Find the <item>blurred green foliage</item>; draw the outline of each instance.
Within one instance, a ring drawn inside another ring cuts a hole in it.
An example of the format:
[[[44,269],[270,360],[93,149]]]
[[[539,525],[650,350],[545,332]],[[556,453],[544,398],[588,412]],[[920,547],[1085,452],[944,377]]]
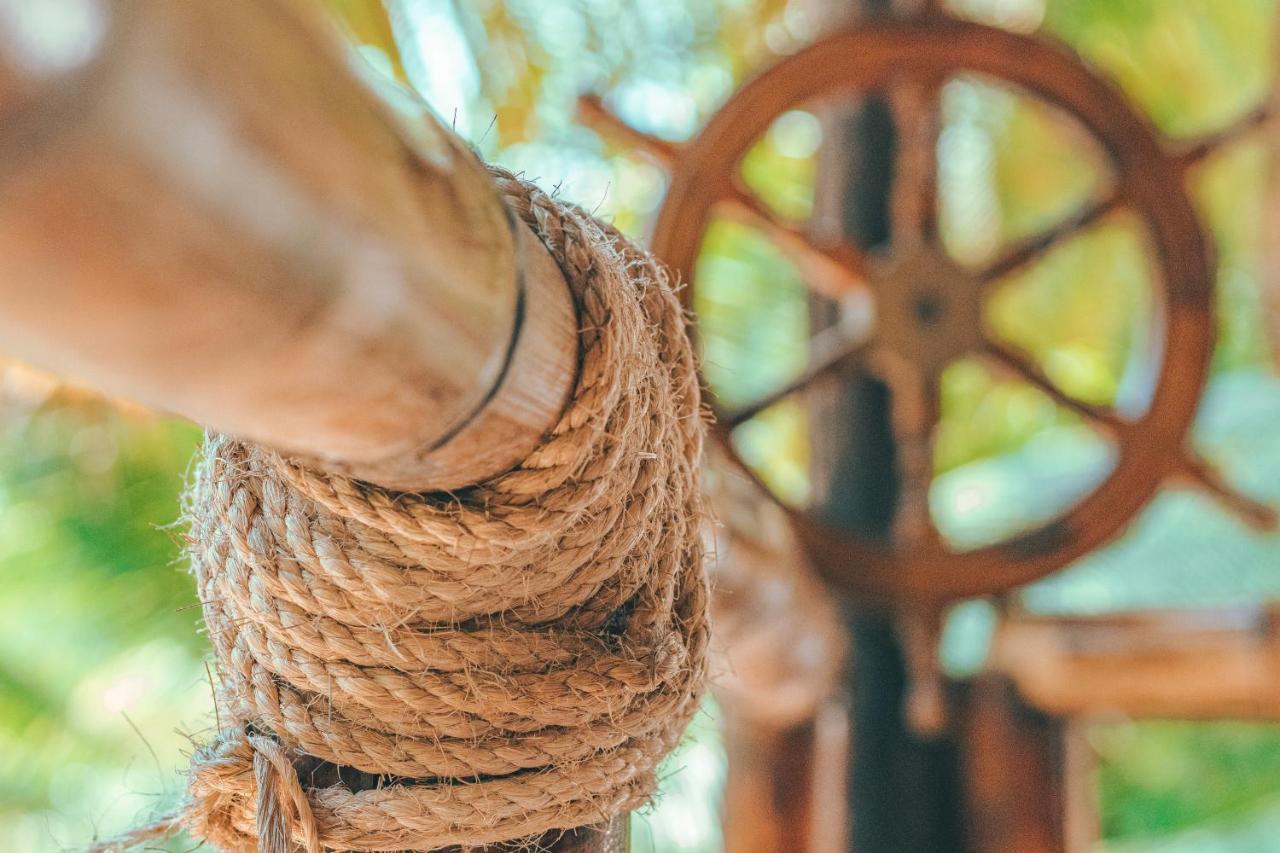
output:
[[[1191,827],[1209,820],[1247,820],[1260,802],[1275,801],[1280,777],[1280,739],[1272,726],[1238,723],[1210,725],[1163,721],[1141,724],[1121,724],[1099,727],[1092,732],[1091,742],[1101,759],[1099,778],[1102,808],[1102,823],[1108,837],[1158,836],[1173,827]]]
[[[198,436],[193,427],[144,415],[124,415],[105,402],[59,401],[56,397],[33,408],[6,408],[0,449],[0,589],[0,803],[0,839],[9,839],[5,849],[34,850],[89,841],[99,819],[120,830],[120,814],[130,817],[173,801],[189,733],[174,726],[204,727],[211,698],[202,663],[207,646],[197,630],[193,584],[180,560],[181,531],[172,527],[178,515],[176,497]]]
[[[198,436],[188,427],[69,395],[12,374],[0,430],[0,839],[5,850],[59,849],[122,828],[174,798],[187,742],[213,725],[194,590],[182,564],[177,495]],[[622,117],[644,131],[675,141],[690,136],[747,74],[815,36],[814,4],[781,0],[391,0],[388,18],[374,0],[319,0],[339,18],[370,63],[414,86],[483,152],[641,236],[661,201],[665,175],[641,155],[620,149],[574,121],[573,102],[580,91],[598,91]],[[1263,99],[1270,79],[1275,0],[955,0],[953,11],[995,25],[1059,36],[1107,74],[1171,137],[1191,137],[1225,127]],[[1273,726],[1127,722],[1099,728],[1091,736],[1098,755],[1104,833],[1117,849],[1271,850],[1267,827],[1280,828],[1280,735]],[[946,372],[932,503],[939,525],[958,547],[974,546],[1053,513],[1088,490],[1113,462],[1106,443],[1038,391],[965,360]],[[1069,119],[994,80],[965,77],[947,85],[940,150],[944,240],[959,262],[981,265],[1008,243],[1051,227],[1106,191],[1111,179],[1105,159]],[[1155,300],[1142,226],[1134,217],[1111,216],[998,290],[988,320],[1007,340],[1026,348],[1054,381],[1084,400],[1140,409],[1142,364]],[[1215,157],[1194,177],[1194,195],[1217,242],[1220,335],[1214,383],[1196,439],[1246,488],[1280,501],[1280,439],[1270,438],[1280,407],[1280,387],[1267,374],[1259,238],[1267,165],[1264,147],[1248,139]],[[1160,497],[1123,541],[1026,594],[1029,607],[1062,612],[1280,596],[1280,554],[1197,496],[1172,492]],[[748,402],[804,369],[810,321],[803,282],[794,264],[759,232],[719,220],[708,232],[698,269],[700,336],[708,379],[729,403]],[[634,823],[637,851],[715,849],[715,792],[725,773],[711,708],[667,767],[663,797]],[[822,125],[810,111],[782,115],[741,164],[744,181],[782,217],[801,222],[812,212]],[[735,435],[741,453],[788,499],[801,504],[808,495],[808,428],[801,400],[786,400]],[[965,632],[958,629],[944,656],[959,660]],[[981,603],[965,611],[983,622]]]

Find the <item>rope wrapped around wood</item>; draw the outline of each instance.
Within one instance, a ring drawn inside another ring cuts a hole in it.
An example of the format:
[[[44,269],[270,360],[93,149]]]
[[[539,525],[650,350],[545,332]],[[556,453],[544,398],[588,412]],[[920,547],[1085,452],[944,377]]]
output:
[[[501,171],[497,177],[512,210],[538,234],[560,265],[574,293],[581,322],[581,365],[571,402],[557,425],[521,466],[458,494],[395,494],[345,477],[323,474],[227,436],[210,435],[187,502],[191,557],[218,666],[217,702],[223,730],[194,754],[187,800],[178,821],[194,834],[224,848],[398,850],[495,843],[596,823],[644,803],[655,788],[655,767],[676,743],[699,701],[708,639],[698,467],[703,433],[698,384],[681,310],[663,269],[614,231]]]

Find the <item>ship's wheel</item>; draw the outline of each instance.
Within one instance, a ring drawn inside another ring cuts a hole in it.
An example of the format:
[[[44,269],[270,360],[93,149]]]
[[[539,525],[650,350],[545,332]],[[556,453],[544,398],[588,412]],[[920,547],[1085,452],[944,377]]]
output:
[[[1116,536],[1166,482],[1179,478],[1212,493],[1256,527],[1275,523],[1271,510],[1235,492],[1190,445],[1189,433],[1207,375],[1214,344],[1214,266],[1211,246],[1188,196],[1186,174],[1220,144],[1262,123],[1261,111],[1212,139],[1175,145],[1164,140],[1118,91],[1067,49],[1051,41],[952,18],[932,8],[911,18],[879,20],[833,32],[772,66],[740,88],[692,140],[679,146],[635,131],[607,112],[598,100],[584,97],[581,110],[587,122],[647,152],[670,170],[670,186],[653,235],[652,248],[685,282],[689,307],[698,305],[700,253],[713,217],[728,217],[761,231],[803,271],[809,289],[869,317],[872,323],[837,323],[811,338],[809,364],[799,375],[759,398],[730,408],[711,395],[719,436],[731,456],[742,462],[729,435],[773,405],[867,368],[889,386],[901,495],[890,544],[852,536],[825,523],[805,507],[783,501],[817,569],[833,585],[868,599],[938,602],[1007,590],[1058,569]],[[949,363],[973,357],[1033,387],[1107,437],[1115,464],[1094,489],[1047,523],[968,550],[952,546],[938,533],[928,502],[942,373]],[[1070,116],[1106,155],[1113,178],[1109,190],[1054,227],[998,251],[994,259],[976,268],[954,260],[940,237],[937,158],[941,93],[948,80],[973,75],[995,80]],[[1146,407],[1135,413],[1077,398],[1060,387],[1030,353],[992,332],[985,305],[996,288],[1081,231],[1125,209],[1143,225],[1154,277]],[[755,193],[741,175],[744,156],[780,116],[796,109],[831,107],[872,95],[890,104],[897,143],[890,200],[891,240],[871,253],[846,240],[819,238],[807,222],[787,220]]]

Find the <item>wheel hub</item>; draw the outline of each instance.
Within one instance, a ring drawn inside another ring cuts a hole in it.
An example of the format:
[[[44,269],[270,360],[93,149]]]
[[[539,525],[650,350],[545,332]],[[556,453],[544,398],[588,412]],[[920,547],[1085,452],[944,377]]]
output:
[[[982,285],[978,278],[952,261],[940,248],[925,246],[893,258],[871,276],[869,283],[875,297],[876,322],[873,337],[876,351],[913,365],[916,370],[935,376],[950,362],[980,348],[982,343]]]

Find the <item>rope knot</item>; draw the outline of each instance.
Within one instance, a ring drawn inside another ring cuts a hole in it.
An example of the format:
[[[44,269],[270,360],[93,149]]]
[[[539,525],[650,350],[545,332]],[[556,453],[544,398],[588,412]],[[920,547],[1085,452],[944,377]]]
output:
[[[315,819],[290,754],[275,738],[256,734],[243,727],[224,730],[194,753],[188,787],[189,806],[183,821],[192,833],[225,847],[240,846],[250,828],[256,826],[257,849],[263,853],[288,853],[296,847],[291,840],[297,835],[307,853],[320,853],[321,847]]]

